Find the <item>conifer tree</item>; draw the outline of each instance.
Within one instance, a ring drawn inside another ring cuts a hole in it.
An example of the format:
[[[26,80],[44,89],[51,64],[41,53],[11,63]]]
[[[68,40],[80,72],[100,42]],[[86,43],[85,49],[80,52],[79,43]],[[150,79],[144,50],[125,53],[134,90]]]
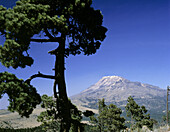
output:
[[[37,120],[38,122],[42,122],[42,123],[41,127],[46,131],[56,131],[60,130],[61,119],[60,115],[57,110],[58,109],[56,108],[61,106],[57,106],[56,102],[53,97],[45,95],[44,95],[40,98],[42,98],[42,102],[41,107],[45,109],[44,111],[40,113]],[[79,111],[77,107],[71,103],[70,99],[69,101],[71,117],[71,131],[74,132],[78,132],[78,130],[81,130],[82,132],[83,128],[81,122],[80,122],[82,118],[83,112]],[[89,112],[85,112],[87,116],[88,113]]]
[[[112,104],[108,105],[105,105],[104,100],[104,99],[100,100],[99,101],[99,114],[96,119],[94,116],[92,117],[91,118],[92,123],[94,123],[95,127],[93,127],[93,130],[97,132],[120,132],[120,130],[122,130],[126,128],[125,123],[125,118],[120,116],[122,113],[121,109],[119,108],[117,108],[117,106]]]
[[[30,45],[34,42],[40,43],[40,46],[45,43],[50,42],[56,42],[56,48],[48,53],[55,56],[54,75],[45,75],[39,72],[33,75],[28,79],[24,81],[19,79],[15,76],[7,72],[1,73],[0,88],[0,98],[6,93],[8,94],[10,103],[9,110],[13,111],[17,111],[21,116],[29,117],[36,105],[40,103],[41,99],[35,88],[31,84],[31,80],[38,77],[54,80],[54,84],[53,88],[54,96],[58,102],[60,106],[57,110],[61,116],[61,131],[69,131],[71,124],[71,117],[68,98],[67,96],[64,72],[65,70],[65,57],[68,57],[70,55],[74,55],[84,53],[84,55],[90,55],[96,53],[96,50],[100,48],[101,43],[105,38],[107,29],[102,26],[103,18],[100,10],[95,10],[92,6],[92,0],[18,0],[15,6],[11,9],[7,9],[0,5],[0,31],[1,35],[5,37],[6,40],[4,44],[0,46],[0,61],[3,65],[7,67],[11,67],[15,69],[19,67],[24,68],[33,64],[34,60],[29,53]],[[43,36],[38,38],[34,36],[40,34]],[[65,41],[67,37],[68,42]]]
[[[98,101],[98,110],[99,114],[98,119],[98,125],[99,129],[101,132],[104,131],[104,118],[105,117],[101,116],[104,111],[106,111],[106,105],[104,99],[104,98]]]
[[[153,121],[150,117],[150,114],[147,114],[147,108],[146,110],[145,106],[139,106],[135,101],[133,98],[134,97],[129,96],[127,101],[128,101],[127,105],[125,106],[127,115],[127,117],[130,117],[131,119],[131,127],[132,129],[137,128],[142,128],[143,125],[145,125],[149,128],[152,129],[153,127]]]

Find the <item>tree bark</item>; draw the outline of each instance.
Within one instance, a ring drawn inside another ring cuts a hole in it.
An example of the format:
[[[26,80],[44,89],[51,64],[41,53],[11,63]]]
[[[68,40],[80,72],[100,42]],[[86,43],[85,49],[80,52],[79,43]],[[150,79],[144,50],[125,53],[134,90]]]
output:
[[[58,92],[60,101],[59,106],[60,104],[61,112],[59,109],[62,118],[61,121],[61,128],[60,132],[69,132],[69,131],[71,124],[71,117],[69,103],[67,95],[65,80],[65,74],[64,76],[65,66],[65,55],[64,57],[65,51],[65,45],[66,35],[62,34],[61,36],[61,40],[59,44],[58,51],[57,49],[58,53],[58,59],[57,61],[56,59],[58,66],[55,67],[55,72],[57,73],[57,77],[56,78],[58,82]]]

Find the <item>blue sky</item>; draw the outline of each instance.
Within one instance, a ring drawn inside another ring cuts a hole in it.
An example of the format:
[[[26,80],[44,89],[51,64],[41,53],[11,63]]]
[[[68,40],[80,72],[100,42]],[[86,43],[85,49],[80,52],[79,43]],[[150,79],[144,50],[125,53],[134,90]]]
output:
[[[158,86],[162,88],[166,88],[170,83],[170,13],[170,0],[94,0],[93,5],[95,9],[99,9],[103,12],[104,20],[103,25],[108,28],[107,36],[97,53],[91,56],[77,55],[79,56],[71,56],[66,59],[66,79],[68,95],[70,96],[78,93],[84,90],[95,83],[104,76],[110,76],[115,75],[120,76],[132,81],[137,81],[154,85]],[[0,72],[7,71],[11,72],[17,75],[17,77],[25,79],[36,73],[40,71],[45,74],[53,74],[52,69],[54,65],[54,57],[47,54],[48,51],[54,49],[54,44],[43,44],[40,48],[40,44],[32,43],[29,51],[30,55],[34,58],[34,63],[32,67],[28,67],[24,69],[20,69],[14,70],[12,68],[8,69],[0,64]],[[45,94],[52,95],[52,86],[53,82],[49,80],[40,79],[36,79],[31,82],[37,89],[40,94]],[[1,4],[8,7],[15,5],[9,0],[1,0],[0,3]],[[4,40],[1,36],[0,39],[0,44],[3,44]],[[0,104],[2,104],[1,100]]]

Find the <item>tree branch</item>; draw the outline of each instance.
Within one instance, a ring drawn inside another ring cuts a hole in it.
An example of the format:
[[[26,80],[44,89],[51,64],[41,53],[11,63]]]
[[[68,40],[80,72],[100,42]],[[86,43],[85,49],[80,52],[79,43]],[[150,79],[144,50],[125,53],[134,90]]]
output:
[[[56,38],[50,34],[47,28],[45,28],[44,31],[46,33],[46,37],[47,36],[51,39],[52,39]]]
[[[60,42],[60,37],[55,37],[57,38],[49,39],[30,39],[31,41],[36,42]]]
[[[39,72],[37,73],[39,74],[35,74],[30,77],[30,78],[25,81],[26,83],[30,84],[31,80],[38,77],[49,79],[55,79],[55,76],[49,75],[45,75]]]

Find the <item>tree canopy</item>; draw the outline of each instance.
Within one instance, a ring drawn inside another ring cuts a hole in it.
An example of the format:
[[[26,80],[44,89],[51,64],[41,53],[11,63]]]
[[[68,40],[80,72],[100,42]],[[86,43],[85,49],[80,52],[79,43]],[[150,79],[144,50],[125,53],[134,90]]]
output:
[[[21,0],[16,2],[16,6],[13,7],[13,9],[7,9],[0,5],[0,30],[1,34],[5,36],[6,40],[4,46],[0,46],[0,59],[1,63],[7,67],[13,66],[13,68],[29,66],[33,65],[33,58],[30,57],[28,53],[29,48],[32,41],[37,42],[60,42],[60,37],[62,33],[67,37],[68,41],[68,45],[64,51],[66,56],[79,54],[82,52],[86,55],[94,54],[99,47],[102,41],[104,40],[107,29],[102,26],[103,16],[99,10],[95,10],[91,6],[93,0],[31,0]],[[40,39],[34,38],[35,34],[43,33],[44,37]]]
[[[32,85],[28,85],[28,84],[23,81],[25,80],[19,79],[14,75],[7,72],[2,72],[4,73],[0,73],[0,98],[1,98],[3,94],[7,93],[9,97],[9,105],[8,109],[13,112],[16,111],[22,116],[29,117],[29,116],[32,112],[35,107],[36,109],[36,105],[41,103],[41,98],[39,94],[38,94],[36,90]]]

